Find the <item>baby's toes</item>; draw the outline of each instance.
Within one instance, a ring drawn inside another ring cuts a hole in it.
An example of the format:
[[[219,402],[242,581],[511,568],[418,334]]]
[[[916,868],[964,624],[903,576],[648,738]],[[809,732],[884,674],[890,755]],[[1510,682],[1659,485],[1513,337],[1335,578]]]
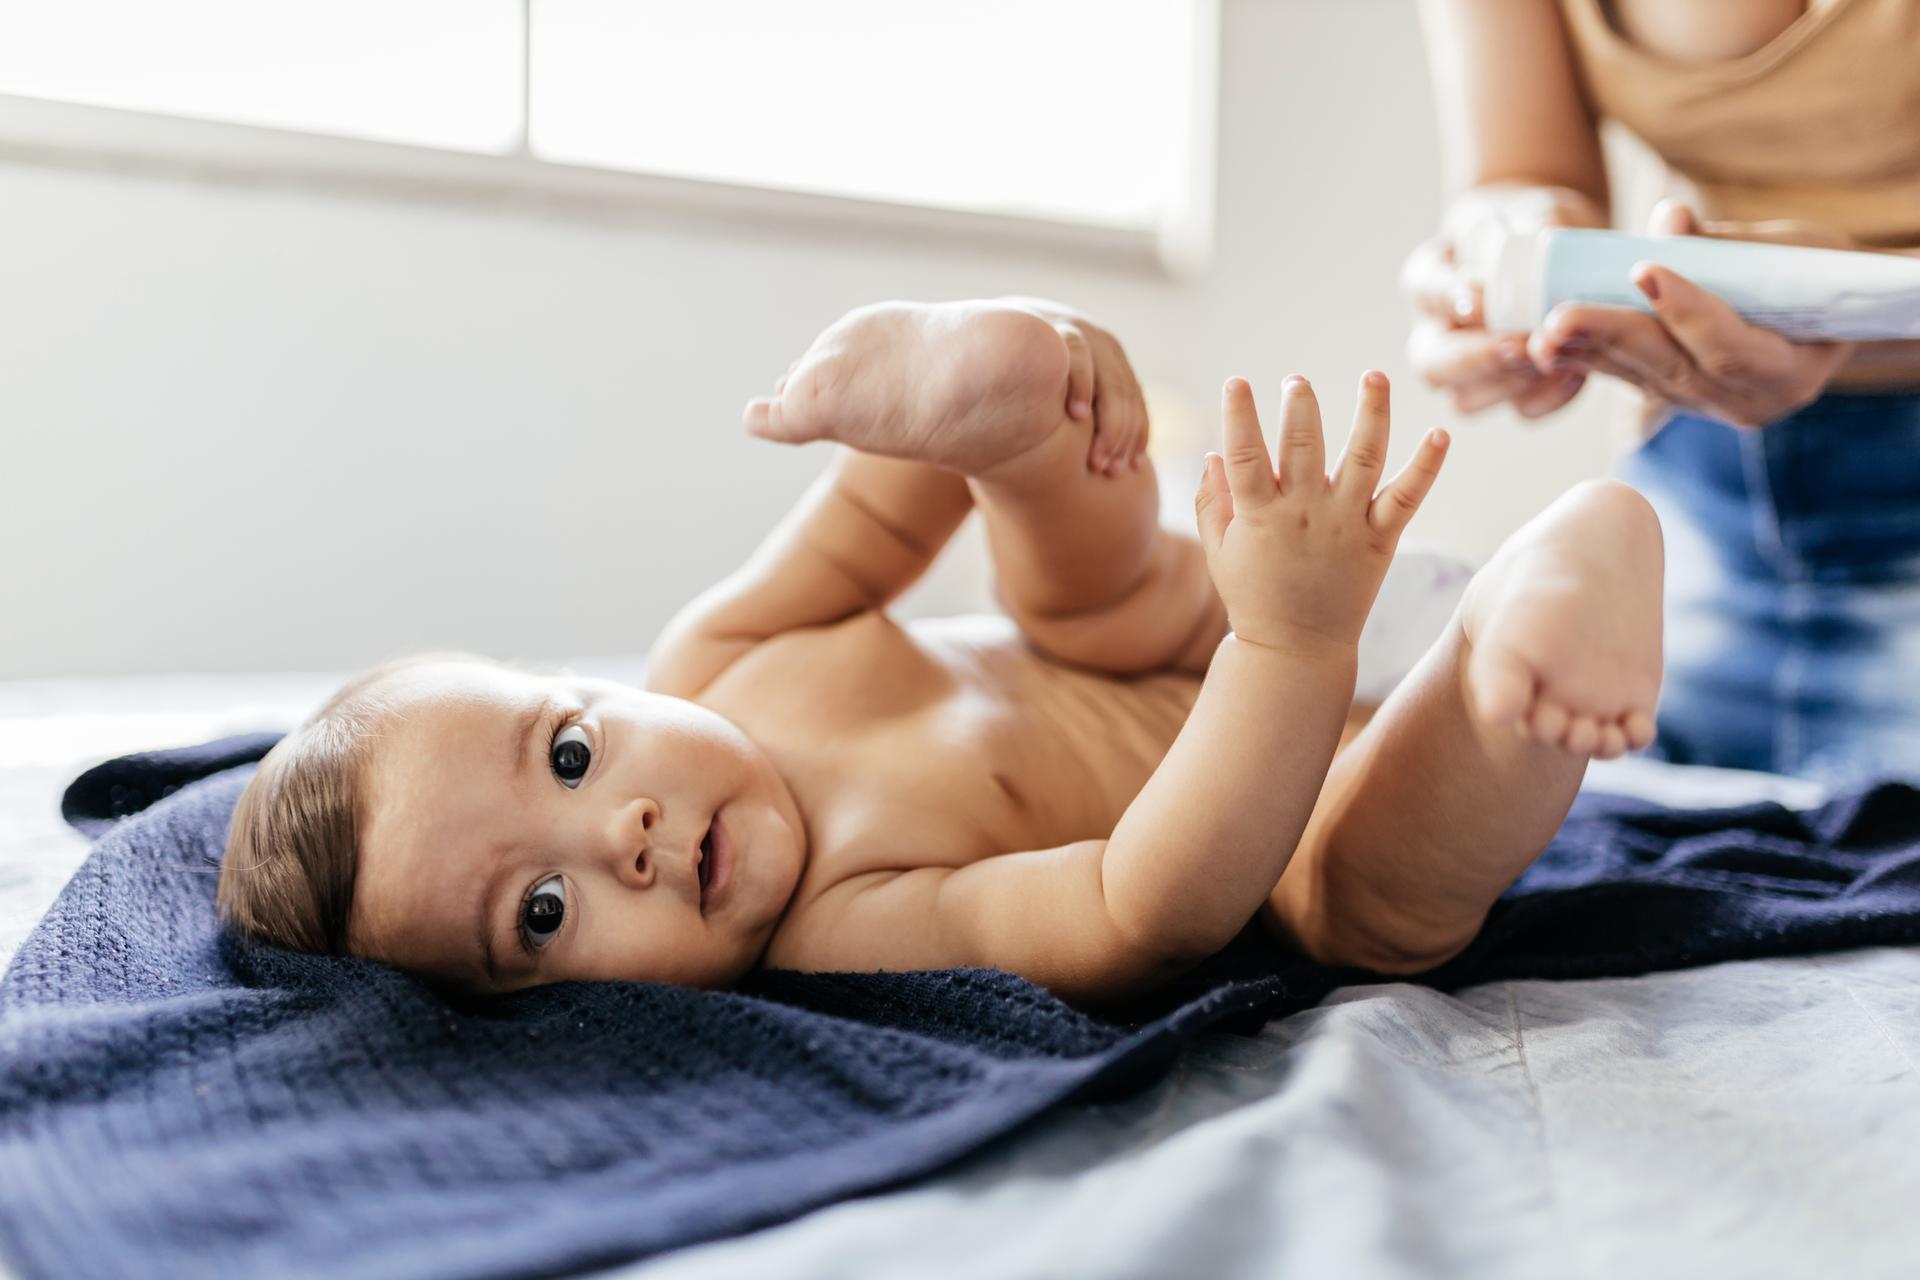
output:
[[[1559,704],[1543,698],[1536,704],[1529,721],[1530,734],[1537,741],[1549,744],[1557,744],[1562,741],[1568,727],[1570,716],[1566,709]]]
[[[1600,725],[1600,741],[1595,753],[1598,758],[1611,760],[1624,755],[1627,749],[1627,742],[1624,728],[1617,722],[1608,722]]]
[[[1580,755],[1593,755],[1600,742],[1601,734],[1599,723],[1593,716],[1577,715],[1571,719],[1563,744],[1569,752]]]
[[[1654,718],[1646,712],[1636,711],[1626,716],[1623,723],[1623,729],[1628,746],[1634,750],[1639,750],[1651,745],[1656,735],[1656,728]]]

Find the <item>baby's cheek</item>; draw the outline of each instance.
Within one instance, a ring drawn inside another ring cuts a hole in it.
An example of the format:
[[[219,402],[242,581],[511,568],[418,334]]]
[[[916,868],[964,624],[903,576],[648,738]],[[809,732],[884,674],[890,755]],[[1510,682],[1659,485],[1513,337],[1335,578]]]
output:
[[[729,986],[747,966],[739,961],[737,947],[724,937],[709,931],[701,917],[678,901],[648,901],[655,893],[647,891],[634,895],[634,901],[594,913],[594,919],[583,921],[583,932],[593,933],[576,972],[566,976],[605,981],[656,982],[699,988]]]

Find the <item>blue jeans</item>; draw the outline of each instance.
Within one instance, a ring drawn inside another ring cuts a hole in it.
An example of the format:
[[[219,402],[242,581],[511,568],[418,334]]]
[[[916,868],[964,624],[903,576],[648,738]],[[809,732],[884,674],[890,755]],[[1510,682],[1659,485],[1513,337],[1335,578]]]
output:
[[[1768,770],[1843,785],[1886,774],[1920,775],[1920,395],[1831,395],[1758,432],[1742,432],[1706,418],[1678,415],[1623,464],[1622,477],[1647,496],[1662,517],[1667,549],[1665,680],[1653,754],[1679,762]]]

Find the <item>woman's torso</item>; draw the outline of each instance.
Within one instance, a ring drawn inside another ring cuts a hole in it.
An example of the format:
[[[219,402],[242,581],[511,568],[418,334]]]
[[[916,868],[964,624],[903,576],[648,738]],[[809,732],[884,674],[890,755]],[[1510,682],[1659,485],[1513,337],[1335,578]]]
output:
[[[992,616],[928,620],[902,626],[881,613],[867,613],[835,625],[792,632],[763,643],[728,669],[697,701],[734,721],[768,753],[790,784],[806,821],[810,855],[794,906],[849,877],[866,871],[928,865],[959,866],[989,855],[1107,837],[1172,743],[1198,695],[1199,678],[1174,672],[1123,680],[1066,667],[1034,653],[1008,619]]]
[[[1803,220],[1837,228],[1870,247],[1920,247],[1920,0],[1560,0],[1584,89],[1597,114],[1625,125],[1656,152],[1706,218],[1740,221]]]

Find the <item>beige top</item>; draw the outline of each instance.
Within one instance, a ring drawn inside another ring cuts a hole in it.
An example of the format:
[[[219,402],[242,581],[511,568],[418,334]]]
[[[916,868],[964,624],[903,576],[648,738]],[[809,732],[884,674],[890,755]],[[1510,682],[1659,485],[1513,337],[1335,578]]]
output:
[[[1743,221],[1798,219],[1838,227],[1866,245],[1887,248],[1920,247],[1920,0],[1836,0],[1813,7],[1762,47],[1740,58],[1705,64],[1683,64],[1639,48],[1623,37],[1609,16],[1607,0],[1561,0],[1587,96],[1600,116],[1618,121],[1649,144],[1673,172],[1686,180],[1703,218]]]

